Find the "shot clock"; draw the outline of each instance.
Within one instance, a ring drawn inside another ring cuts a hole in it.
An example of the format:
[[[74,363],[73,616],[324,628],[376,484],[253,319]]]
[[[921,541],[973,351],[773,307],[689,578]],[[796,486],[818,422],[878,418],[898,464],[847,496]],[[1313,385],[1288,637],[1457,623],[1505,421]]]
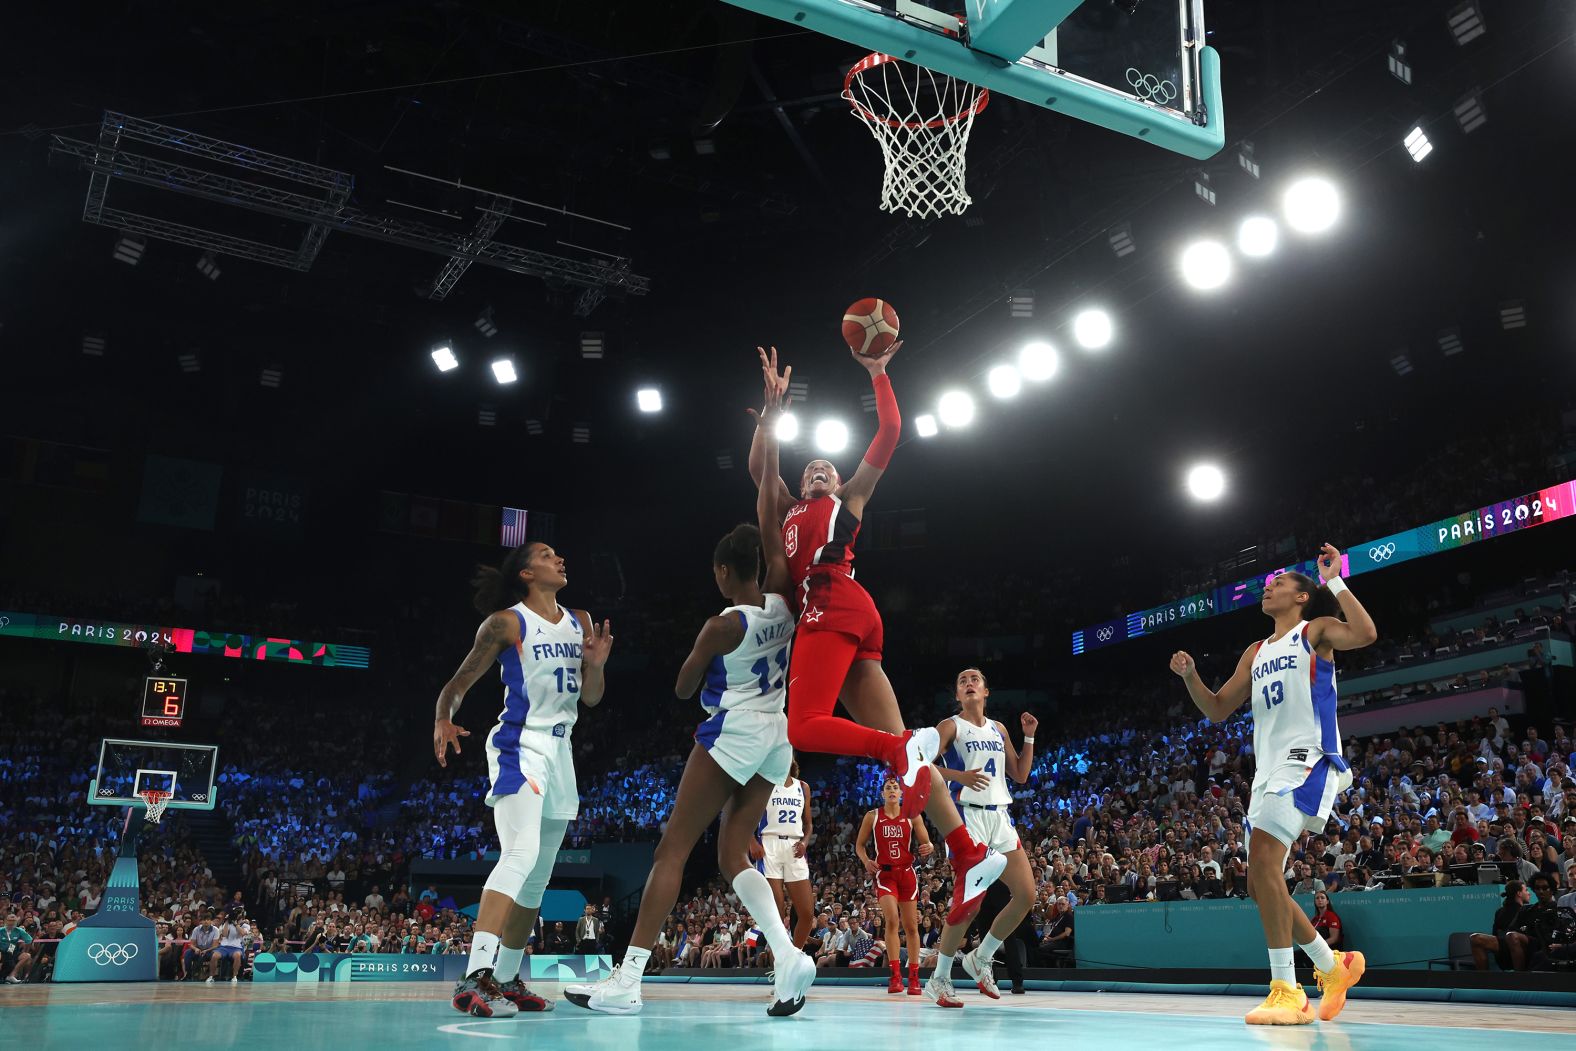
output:
[[[188,680],[164,676],[151,676],[146,679],[140,724],[145,727],[164,727],[177,728],[181,726],[186,706]]]

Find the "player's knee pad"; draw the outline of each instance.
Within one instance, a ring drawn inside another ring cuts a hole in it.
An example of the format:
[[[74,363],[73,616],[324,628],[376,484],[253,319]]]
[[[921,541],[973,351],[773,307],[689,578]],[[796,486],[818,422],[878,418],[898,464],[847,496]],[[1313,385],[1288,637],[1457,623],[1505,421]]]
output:
[[[486,881],[484,889],[503,894],[518,902],[523,887],[530,876],[538,857],[538,844],[531,842],[502,851],[499,859]]]
[[[516,903],[521,907],[535,909],[541,906],[560,847],[569,823],[565,820],[543,818],[541,825],[540,845],[536,860],[515,898]]]

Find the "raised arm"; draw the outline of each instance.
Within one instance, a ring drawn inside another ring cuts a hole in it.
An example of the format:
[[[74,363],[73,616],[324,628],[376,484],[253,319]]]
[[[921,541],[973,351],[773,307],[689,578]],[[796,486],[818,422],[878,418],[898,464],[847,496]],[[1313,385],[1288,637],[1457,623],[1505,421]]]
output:
[[[469,736],[469,732],[454,725],[453,720],[467,691],[494,662],[504,647],[520,643],[519,621],[515,613],[505,610],[490,614],[478,629],[473,647],[455,673],[440,691],[436,706],[434,737],[435,754],[441,766],[446,766],[447,748],[452,745],[457,756],[461,751],[458,737]]]
[[[1377,629],[1372,617],[1340,577],[1341,553],[1331,545],[1323,544],[1318,562],[1318,571],[1331,593],[1335,595],[1345,619],[1329,616],[1316,618],[1309,624],[1307,640],[1310,647],[1316,651],[1322,648],[1345,651],[1363,648],[1378,640]]]
[[[702,683],[707,668],[714,657],[730,652],[743,640],[744,629],[739,616],[720,614],[707,619],[699,633],[690,653],[680,668],[674,688],[675,696],[683,700],[693,696]]]
[[[1219,722],[1229,717],[1249,696],[1251,685],[1251,663],[1259,645],[1255,644],[1244,651],[1232,675],[1217,692],[1210,691],[1198,676],[1194,659],[1184,651],[1176,651],[1170,662],[1170,669],[1182,679],[1193,702],[1211,722]]]
[[[1016,750],[1004,725],[998,721],[996,725],[1004,743],[1006,759],[1006,773],[1014,781],[1020,784],[1026,783],[1032,768],[1032,754],[1037,718],[1030,713],[1024,712],[1021,717],[1025,746],[1022,754]]]
[[[779,505],[780,495],[775,487],[761,484],[758,488],[757,513],[765,575],[762,592],[787,596],[792,593],[793,584],[781,535],[784,511]],[[771,382],[767,382],[766,397],[754,443],[760,446],[765,477],[777,479],[783,495],[787,492],[785,485],[781,485],[778,442],[775,431],[776,424],[791,402],[784,389]]]
[[[580,702],[588,707],[594,707],[599,704],[605,693],[605,667],[613,641],[610,622],[606,619],[599,625],[594,622],[588,611],[575,609],[574,613],[583,631]]]
[[[775,419],[768,424],[765,410],[747,410],[757,419],[757,427],[753,437],[748,459],[748,471],[759,490],[769,490],[774,528],[780,528],[782,520],[793,503],[793,498],[777,467],[767,468],[765,442],[768,435],[774,438]],[[780,401],[785,398],[791,373],[791,365],[779,373],[776,347],[772,347],[769,354],[765,348],[758,347],[768,404],[775,398]]]
[[[839,494],[845,507],[856,517],[862,517],[864,508],[876,485],[886,468],[901,436],[901,417],[890,380],[886,373],[886,365],[903,344],[899,341],[878,358],[869,358],[855,353],[854,357],[870,374],[876,399],[878,422],[877,432],[853,476],[840,487]]]

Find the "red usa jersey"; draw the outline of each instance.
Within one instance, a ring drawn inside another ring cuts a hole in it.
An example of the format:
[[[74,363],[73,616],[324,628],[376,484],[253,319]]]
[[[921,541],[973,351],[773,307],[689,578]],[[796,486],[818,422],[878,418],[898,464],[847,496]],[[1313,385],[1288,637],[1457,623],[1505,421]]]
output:
[[[848,576],[852,576],[853,547],[861,522],[845,506],[839,497],[831,495],[795,503],[785,517],[782,527],[782,540],[796,592],[803,588],[812,566],[839,566]]]
[[[913,866],[913,857],[910,849],[911,825],[908,819],[888,817],[883,811],[877,809],[874,830],[877,863],[884,865]]]

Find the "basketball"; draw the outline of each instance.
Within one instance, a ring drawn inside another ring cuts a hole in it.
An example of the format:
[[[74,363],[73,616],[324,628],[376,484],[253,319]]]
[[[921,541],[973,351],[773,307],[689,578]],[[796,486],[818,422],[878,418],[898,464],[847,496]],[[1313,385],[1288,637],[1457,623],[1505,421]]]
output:
[[[899,335],[899,317],[890,302],[875,298],[862,298],[846,308],[842,323],[842,334],[845,341],[854,352],[867,357],[879,357],[888,351]]]

